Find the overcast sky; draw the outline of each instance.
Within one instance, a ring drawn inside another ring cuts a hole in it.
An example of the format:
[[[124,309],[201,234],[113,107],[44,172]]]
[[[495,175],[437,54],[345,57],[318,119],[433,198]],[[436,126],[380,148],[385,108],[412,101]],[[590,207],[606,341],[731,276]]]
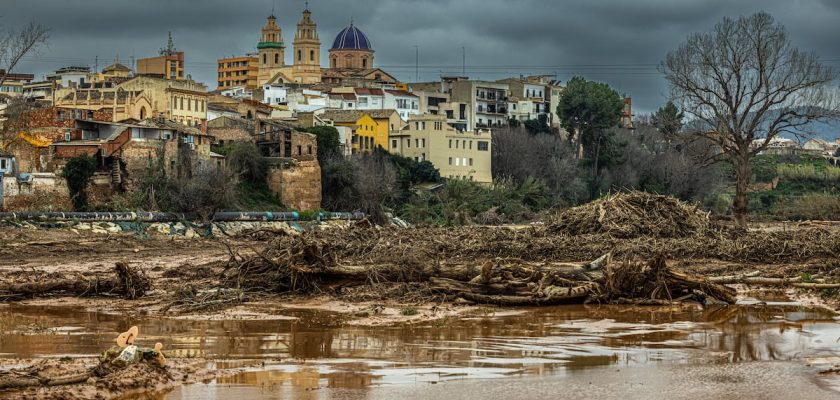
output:
[[[667,100],[667,88],[655,66],[690,33],[709,30],[723,17],[768,11],[786,25],[795,44],[815,51],[829,64],[840,68],[840,0],[393,0],[310,0],[310,5],[322,42],[322,62],[326,65],[326,54],[336,34],[351,20],[368,35],[376,52],[376,65],[409,82],[415,80],[415,44],[420,50],[420,80],[436,80],[441,75],[461,74],[463,46],[466,51],[466,71],[469,77],[494,80],[522,74],[555,74],[563,82],[575,74],[609,83],[619,91],[633,97],[636,113],[651,112]],[[215,89],[215,59],[254,51],[261,27],[274,6],[287,46],[287,62],[291,62],[293,35],[305,1],[295,0],[0,0],[0,26],[5,29],[34,21],[53,28],[49,46],[26,60],[17,71],[36,73],[36,79],[57,68],[69,65],[93,65],[98,55],[100,69],[117,58],[128,66],[131,58],[153,56],[166,42],[167,32],[172,30],[176,47],[185,51],[187,74]]]

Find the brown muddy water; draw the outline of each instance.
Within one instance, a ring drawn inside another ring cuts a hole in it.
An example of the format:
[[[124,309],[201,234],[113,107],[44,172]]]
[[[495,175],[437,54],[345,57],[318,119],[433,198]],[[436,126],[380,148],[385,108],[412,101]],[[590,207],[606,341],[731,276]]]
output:
[[[298,319],[201,321],[152,318],[145,315],[133,318],[70,307],[11,305],[0,306],[0,357],[32,358],[93,356],[110,346],[116,334],[135,324],[141,327],[141,342],[163,342],[171,357],[200,357],[217,360],[208,366],[215,368],[237,367],[244,360],[262,359],[264,366],[229,377],[142,397],[152,399],[408,399],[412,398],[463,399],[597,398],[602,399],[696,398],[725,399],[809,399],[840,398],[840,383],[835,376],[817,374],[840,363],[840,325],[832,314],[783,303],[698,309],[613,306],[568,306],[534,309],[513,313],[487,308],[471,317],[392,327],[360,327],[343,325],[341,315],[325,312],[265,308],[261,311]]]

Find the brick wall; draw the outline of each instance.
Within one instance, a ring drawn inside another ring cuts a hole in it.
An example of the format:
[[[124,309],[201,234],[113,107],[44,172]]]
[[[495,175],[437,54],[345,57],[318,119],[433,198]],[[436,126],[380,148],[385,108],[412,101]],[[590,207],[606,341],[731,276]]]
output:
[[[279,196],[283,204],[294,209],[304,211],[318,209],[321,205],[321,169],[316,159],[309,161],[299,161],[290,166],[282,167],[272,167],[269,171],[268,178],[269,186],[273,192]]]

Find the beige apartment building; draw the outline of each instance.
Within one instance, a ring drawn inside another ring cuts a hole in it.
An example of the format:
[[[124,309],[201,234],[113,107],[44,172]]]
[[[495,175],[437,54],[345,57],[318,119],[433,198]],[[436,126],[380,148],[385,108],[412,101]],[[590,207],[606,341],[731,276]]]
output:
[[[410,118],[406,129],[399,132],[392,132],[389,138],[389,151],[412,159],[416,161],[429,161],[439,170],[442,177],[450,179],[461,179],[484,183],[492,183],[491,156],[491,134],[489,130],[477,130],[473,132],[459,131],[447,124],[447,119],[445,115],[418,115]]]

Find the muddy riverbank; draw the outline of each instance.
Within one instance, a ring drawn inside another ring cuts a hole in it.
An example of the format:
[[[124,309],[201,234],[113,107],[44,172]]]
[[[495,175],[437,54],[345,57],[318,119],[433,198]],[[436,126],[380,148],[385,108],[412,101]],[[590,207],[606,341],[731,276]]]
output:
[[[644,398],[637,385],[645,385],[679,399],[688,386],[705,385],[713,396],[733,389],[734,398],[766,398],[772,385],[748,394],[735,389],[774,374],[791,374],[792,387],[805,398],[834,397],[834,374],[819,375],[839,364],[837,339],[840,335],[833,313],[838,291],[831,287],[840,277],[837,255],[840,229],[833,226],[803,226],[763,227],[747,234],[716,233],[674,238],[619,238],[604,233],[569,235],[541,225],[518,227],[403,228],[325,224],[303,231],[255,226],[232,236],[187,238],[175,235],[83,232],[60,228],[0,227],[0,285],[34,283],[60,278],[97,284],[123,263],[148,278],[148,289],[137,299],[94,291],[72,296],[59,292],[31,297],[0,291],[0,367],[33,363],[43,358],[84,364],[112,345],[115,334],[137,324],[148,343],[161,342],[172,364],[172,378],[163,383],[96,391],[103,399],[139,392],[147,398],[379,398],[423,398],[423,391],[451,390],[452,398],[493,387],[513,398],[525,398],[550,384],[583,390],[591,379],[635,398]],[[430,271],[456,266],[470,273],[490,267],[489,285],[504,283],[507,267],[590,262],[607,250],[619,262],[665,256],[669,266],[703,278],[745,276],[767,278],[772,286],[745,282],[728,284],[737,294],[738,305],[716,305],[696,296],[681,297],[681,302],[657,307],[597,304],[543,307],[500,307],[437,291],[419,276],[408,279],[393,275],[394,267]],[[335,266],[375,266],[363,280],[316,280],[305,290],[277,290],[268,279],[262,289],[255,278],[247,287],[231,285],[229,270],[249,260],[285,260],[282,249],[306,249],[300,243],[318,243],[317,257],[299,258],[298,272],[309,273],[327,259]],[[648,370],[665,377],[689,374],[691,379],[644,380]],[[41,392],[59,398],[68,392]],[[590,398],[586,391],[568,398]],[[493,382],[476,390],[477,381]],[[14,396],[27,397],[27,392],[13,392]],[[92,390],[78,387],[60,390]]]

